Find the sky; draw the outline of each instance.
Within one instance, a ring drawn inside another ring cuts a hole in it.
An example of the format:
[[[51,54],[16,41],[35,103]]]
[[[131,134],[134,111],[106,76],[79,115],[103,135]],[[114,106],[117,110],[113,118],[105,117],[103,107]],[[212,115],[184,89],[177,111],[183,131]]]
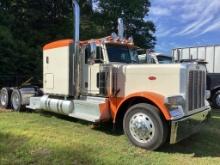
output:
[[[156,51],[170,55],[173,48],[179,47],[194,46],[205,45],[220,44],[220,0],[151,0],[151,5],[149,15],[145,17],[146,20],[150,20],[154,22],[156,26],[157,32],[156,30],[157,43],[155,47]]]

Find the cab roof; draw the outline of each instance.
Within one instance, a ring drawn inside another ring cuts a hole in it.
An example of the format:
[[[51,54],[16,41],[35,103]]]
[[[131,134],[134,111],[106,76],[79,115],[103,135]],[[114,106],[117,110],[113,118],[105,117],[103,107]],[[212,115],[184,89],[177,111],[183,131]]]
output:
[[[82,41],[79,42],[80,46],[87,45],[90,43],[94,43],[94,42],[99,45],[103,43],[103,42],[105,43],[109,43],[119,45],[126,45],[130,47],[135,47],[133,43],[126,39],[122,41],[118,40],[120,39],[115,40],[110,36],[107,37],[98,39],[93,39]],[[62,47],[68,46],[73,44],[73,39],[62,39],[64,40],[60,40],[49,43],[44,46],[43,49],[44,50],[52,49]]]

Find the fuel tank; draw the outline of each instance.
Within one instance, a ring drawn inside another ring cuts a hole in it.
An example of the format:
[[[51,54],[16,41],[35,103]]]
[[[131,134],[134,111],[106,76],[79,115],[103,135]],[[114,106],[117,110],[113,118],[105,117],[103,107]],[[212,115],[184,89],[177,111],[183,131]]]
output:
[[[40,105],[41,109],[48,111],[55,112],[55,113],[67,115],[73,112],[74,108],[74,104],[73,101],[67,100],[62,100],[50,98],[47,96],[43,96],[42,98],[41,96]]]

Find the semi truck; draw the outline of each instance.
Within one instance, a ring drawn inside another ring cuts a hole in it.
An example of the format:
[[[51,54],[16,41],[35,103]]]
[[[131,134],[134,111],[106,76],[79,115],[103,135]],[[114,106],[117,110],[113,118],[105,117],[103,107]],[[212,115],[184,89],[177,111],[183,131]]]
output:
[[[201,127],[205,124],[210,115],[210,106],[206,100],[207,96],[206,85],[206,70],[204,66],[195,64],[166,64],[162,65],[150,64],[142,64],[138,63],[137,52],[137,47],[135,46],[131,37],[127,39],[124,36],[123,20],[119,17],[118,22],[118,34],[114,33],[110,36],[99,39],[92,39],[85,41],[79,41],[80,9],[76,0],[73,0],[74,16],[74,38],[61,40],[46,44],[43,48],[43,90],[36,86],[16,87],[2,88],[0,97],[2,106],[8,108],[11,106],[14,111],[19,111],[25,108],[35,110],[42,110],[56,113],[96,123],[101,123],[109,121],[115,126],[123,128],[125,134],[131,143],[139,147],[149,150],[154,150],[158,148],[168,141],[173,144],[199,131]]]
[[[211,92],[211,96],[209,100],[211,104],[214,108],[220,109],[220,45],[210,45],[206,46],[189,47],[181,48],[176,48],[172,50],[173,57],[176,62],[188,62],[193,61],[191,62],[199,61],[203,61],[206,63],[207,71],[207,89]]]

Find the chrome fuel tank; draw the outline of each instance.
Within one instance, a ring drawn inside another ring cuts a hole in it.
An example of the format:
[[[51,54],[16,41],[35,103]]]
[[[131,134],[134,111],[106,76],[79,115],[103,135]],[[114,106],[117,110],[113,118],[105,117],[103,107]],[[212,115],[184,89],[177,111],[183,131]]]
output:
[[[54,112],[56,113],[63,114],[67,115],[73,112],[74,108],[74,104],[73,101],[66,100],[62,100],[50,98],[48,96],[45,96],[41,97],[40,101],[40,105],[41,109],[48,111]]]

